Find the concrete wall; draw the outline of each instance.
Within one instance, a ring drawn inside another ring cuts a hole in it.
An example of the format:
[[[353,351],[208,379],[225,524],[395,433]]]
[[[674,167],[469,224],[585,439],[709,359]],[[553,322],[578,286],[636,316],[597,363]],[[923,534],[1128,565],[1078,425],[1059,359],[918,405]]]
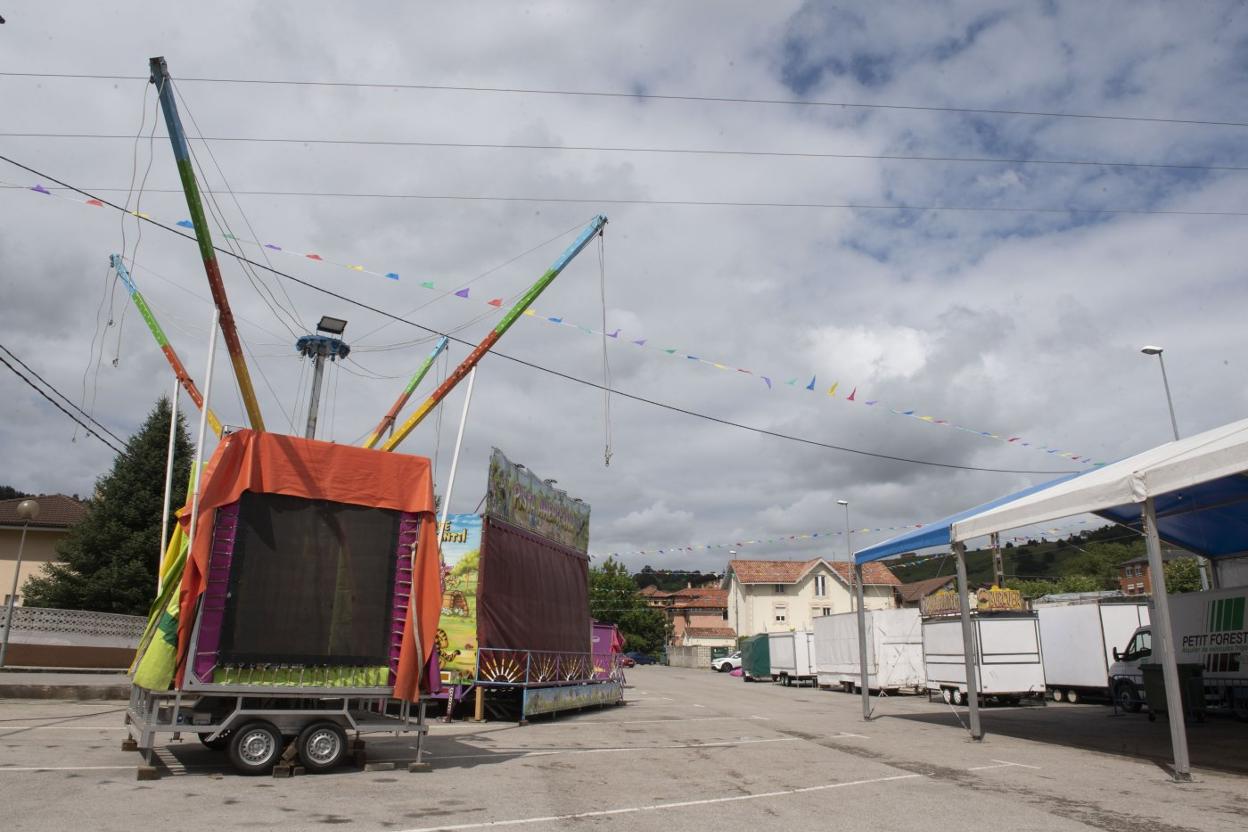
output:
[[[798,583],[777,586],[772,584],[740,584],[733,575],[728,601],[729,623],[741,637],[764,633],[812,630],[814,617],[825,614],[835,614],[852,611],[850,588],[827,565],[818,565]],[[863,589],[866,609],[887,609],[896,606],[892,586],[868,586]],[[826,588],[824,594],[816,595],[816,576],[825,576]],[[785,611],[785,622],[776,621],[777,610],[782,605]]]
[[[57,559],[55,545],[68,534],[65,529],[44,529],[31,527],[27,534],[23,550],[22,565],[18,583],[18,604],[21,604],[22,585],[30,577],[41,572],[45,564]],[[20,527],[0,526],[0,603],[6,603],[12,584],[20,540],[22,532]]]
[[[705,669],[710,670],[711,646],[668,646],[667,651],[669,666]]]

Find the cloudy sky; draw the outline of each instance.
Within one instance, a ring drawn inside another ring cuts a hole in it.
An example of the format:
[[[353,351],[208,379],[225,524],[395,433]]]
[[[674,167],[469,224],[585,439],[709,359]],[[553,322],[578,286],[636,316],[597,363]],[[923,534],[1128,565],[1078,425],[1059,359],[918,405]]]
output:
[[[607,420],[601,390],[492,356],[479,369],[452,511],[473,511],[482,494],[492,445],[593,505],[591,550],[666,569],[722,568],[728,550],[654,551],[841,529],[840,499],[851,500],[854,527],[883,528],[926,521],[1093,462],[1114,460],[1166,440],[1171,434],[1157,362],[1137,352],[1143,343],[1163,344],[1181,431],[1189,434],[1245,416],[1243,240],[1248,221],[1245,94],[1248,90],[1248,24],[1240,4],[1064,3],[493,3],[428,8],[407,3],[115,4],[15,2],[0,8],[0,153],[45,175],[1,164],[0,212],[0,342],[118,435],[131,433],[172,382],[163,358],[106,263],[123,250],[173,343],[202,387],[212,306],[194,244],[61,190],[48,197],[28,190],[55,177],[173,224],[188,216],[146,68],[149,56],[166,56],[187,124],[209,188],[235,235],[290,250],[241,249],[306,282],[475,343],[502,314],[484,302],[520,294],[597,212],[609,216],[600,274],[598,245],[588,247],[501,342],[499,351],[574,378],[603,382],[602,338],[544,317],[601,331],[605,307],[609,372],[615,390],[668,406],[816,442],[988,471],[910,464],[789,441],[617,395]],[[428,332],[223,258],[222,267],[269,429],[302,432],[308,383],[292,342],[326,313],[347,319],[353,360],[328,372],[319,437],[356,443],[380,417],[432,344]],[[31,491],[86,493],[112,455],[6,370],[0,377],[0,481]],[[435,457],[442,492],[463,400],[461,389],[401,449]],[[801,558],[843,553],[843,538],[742,547],[742,555]],[[222,349],[212,406],[227,423],[246,423]],[[347,82],[337,85],[223,83],[205,79]],[[918,419],[919,415],[998,435],[1000,440]],[[307,251],[366,272],[307,260]],[[452,367],[469,348],[452,345]]]

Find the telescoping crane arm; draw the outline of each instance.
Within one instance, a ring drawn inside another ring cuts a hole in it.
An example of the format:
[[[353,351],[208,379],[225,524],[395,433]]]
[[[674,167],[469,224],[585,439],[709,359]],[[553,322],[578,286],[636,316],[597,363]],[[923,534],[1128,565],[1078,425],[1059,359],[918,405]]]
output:
[[[226,293],[215,251],[201,201],[187,141],[177,108],[166,62],[163,57],[154,57],[149,60],[150,80],[157,88],[175,159],[214,303],[220,313],[220,326],[235,373],[250,425],[254,430],[264,431],[265,427]]]
[[[507,313],[499,323],[449,375],[445,381],[427,398],[381,447],[382,451],[393,451],[428,414],[478,364],[481,359],[561,272],[589,243],[594,237],[602,232],[608,220],[605,215],[597,215],[573,242]]]
[[[432,351],[409,381],[406,387],[381,421],[364,442],[363,447],[372,449],[386,430],[393,427],[401,410],[406,404],[412,394],[428,372],[437,358],[447,346],[450,339],[446,336],[442,336],[439,340]]]
[[[120,255],[114,254],[110,256],[110,263],[122,281],[135,305],[165,356],[179,382],[199,409],[204,409],[203,397],[174,350],[143,296],[137,288]],[[206,414],[207,420],[218,438],[222,433],[222,424],[210,408]]]

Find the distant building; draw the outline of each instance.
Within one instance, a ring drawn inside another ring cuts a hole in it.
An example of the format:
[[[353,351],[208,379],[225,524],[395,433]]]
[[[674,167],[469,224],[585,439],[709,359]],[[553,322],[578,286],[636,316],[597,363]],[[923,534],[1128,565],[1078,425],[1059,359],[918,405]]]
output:
[[[814,617],[850,611],[855,608],[851,602],[852,571],[848,564],[817,558],[805,561],[731,560],[721,584],[727,592],[727,623],[737,636],[812,629]],[[883,563],[874,562],[863,565],[865,608],[883,609],[897,606],[895,591],[901,583]]]
[[[919,607],[923,598],[940,591],[947,590],[956,590],[956,576],[940,576],[924,580],[901,584],[896,588],[900,607]]]
[[[1124,562],[1119,565],[1119,584],[1121,592],[1125,595],[1151,595],[1153,586],[1151,571],[1147,556],[1141,556]],[[1172,550],[1164,550],[1162,554],[1163,562],[1169,562],[1185,555],[1181,552]]]
[[[86,518],[87,509],[84,504],[68,496],[56,494],[27,498],[0,500],[0,590],[3,594],[3,605],[8,603],[24,521],[17,515],[17,506],[25,499],[34,499],[41,506],[38,518],[29,524],[23,554],[23,560],[18,581],[18,605],[22,603],[21,589],[28,578],[42,572],[45,564],[57,560],[56,545],[66,537],[71,527]]]
[[[672,602],[665,610],[672,627],[671,644],[681,646],[735,647],[735,633],[728,624],[727,597],[729,591],[719,588],[686,588],[669,594]]]

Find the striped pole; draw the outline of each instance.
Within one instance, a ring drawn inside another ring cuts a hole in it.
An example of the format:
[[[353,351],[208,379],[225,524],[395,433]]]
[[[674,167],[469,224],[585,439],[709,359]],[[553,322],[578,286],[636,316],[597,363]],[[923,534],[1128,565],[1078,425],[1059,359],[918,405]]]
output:
[[[374,447],[386,430],[393,427],[401,410],[406,404],[414,391],[426,375],[437,358],[447,346],[449,338],[444,335],[437,343],[433,350],[411,378],[403,391],[390,409],[364,443],[363,447],[370,449]]]

